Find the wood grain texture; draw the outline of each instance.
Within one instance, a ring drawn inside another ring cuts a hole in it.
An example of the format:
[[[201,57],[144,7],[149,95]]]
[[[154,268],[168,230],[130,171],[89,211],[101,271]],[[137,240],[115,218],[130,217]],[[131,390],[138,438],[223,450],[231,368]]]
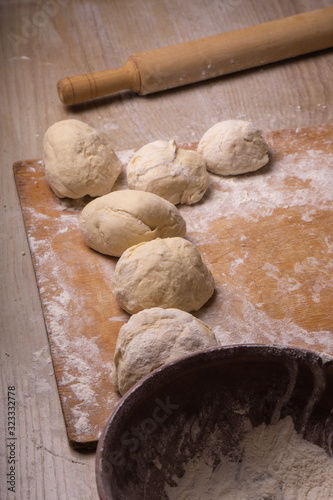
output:
[[[332,0],[277,0],[273,2],[236,0],[122,0],[74,2],[63,0],[43,1],[3,0],[0,4],[0,42],[1,46],[0,71],[1,202],[0,259],[2,287],[0,293],[1,391],[2,403],[6,403],[7,385],[17,385],[17,430],[18,436],[16,498],[28,500],[68,500],[97,499],[94,475],[94,455],[75,452],[68,444],[56,383],[50,361],[50,354],[40,302],[12,170],[13,163],[24,158],[40,158],[42,154],[42,136],[49,125],[63,118],[79,118],[106,133],[117,150],[136,148],[156,138],[167,139],[174,137],[181,143],[199,140],[205,130],[215,122],[230,118],[251,119],[266,131],[281,129],[314,126],[333,122],[332,94],[333,66],[331,50],[204,83],[141,98],[127,92],[90,104],[66,110],[59,101],[55,83],[66,74],[77,74],[121,66],[130,54],[240,28],[331,5]],[[4,498],[12,499],[14,495],[6,491],[6,451],[3,446],[6,433],[6,404],[2,404],[0,424],[1,444],[0,488]],[[54,6],[45,15],[46,4]]]
[[[188,226],[186,237],[198,247],[213,274],[216,286],[214,297],[194,315],[206,322],[216,334],[221,344],[254,343],[290,345],[309,348],[333,355],[332,311],[333,307],[332,255],[333,199],[323,185],[333,177],[333,125],[294,131],[279,131],[266,134],[270,152],[270,164],[258,172],[227,179],[212,174],[209,190],[201,202],[189,207],[178,206]],[[85,245],[78,224],[79,214],[90,198],[75,200],[57,198],[48,186],[41,160],[15,163],[14,171],[48,331],[53,362],[69,440],[74,447],[92,447],[96,444],[107,418],[120,399],[110,380],[111,365],[119,328],[130,318],[118,305],[113,294],[116,259],[93,251]],[[114,189],[127,188],[125,171]],[[191,143],[188,148],[195,149],[196,145]]]
[[[57,86],[59,97],[64,104],[72,105],[123,90],[129,89],[140,95],[146,95],[203,81],[252,68],[257,68],[264,65],[333,47],[333,7],[320,9],[249,27],[155,49],[131,55],[123,67],[65,77],[58,82]]]

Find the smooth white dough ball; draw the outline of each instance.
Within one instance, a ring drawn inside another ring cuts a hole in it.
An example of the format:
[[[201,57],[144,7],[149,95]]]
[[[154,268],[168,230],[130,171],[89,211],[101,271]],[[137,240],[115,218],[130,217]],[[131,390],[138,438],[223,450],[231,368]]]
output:
[[[165,364],[176,360],[189,354],[217,346],[218,343],[212,330],[204,323],[188,313],[174,308],[165,309],[157,307],[144,310],[132,316],[127,323],[120,328],[114,355],[112,371],[112,380],[116,389],[123,395],[137,382],[154,370]]]
[[[104,195],[110,192],[122,169],[121,162],[114,152],[107,140],[93,128],[87,124],[75,119],[69,119],[54,123],[45,133],[43,144],[43,157],[46,178],[52,190],[60,198],[67,197],[75,199],[88,195],[94,197]]]
[[[222,175],[236,175],[258,170],[269,162],[268,151],[268,146],[262,135],[262,131],[255,127],[251,122],[239,120],[226,120],[218,123],[208,129],[199,142],[197,150],[202,154],[207,166],[208,170],[214,173]]]
[[[82,211],[79,220],[79,226],[85,242],[88,246],[101,253],[118,257],[129,247],[158,237],[162,238],[178,236],[183,237],[186,232],[186,224],[177,208],[166,200],[152,193],[132,190],[122,190],[111,192],[88,203]]]
[[[198,152],[179,148],[174,140],[168,141],[157,140],[144,146],[137,151],[127,166],[127,174],[128,184],[131,189],[135,189],[152,192],[166,199],[174,204],[186,204],[190,205],[199,201],[204,195],[207,189],[209,182],[209,177],[204,160]]]
[[[142,310],[154,307],[171,308],[177,308],[188,312],[200,309],[214,293],[214,279],[211,272],[203,261],[197,248],[186,239],[178,237],[157,239],[128,248],[119,259],[116,265],[114,279],[115,286],[114,291],[116,300],[121,307],[130,314],[134,314]]]

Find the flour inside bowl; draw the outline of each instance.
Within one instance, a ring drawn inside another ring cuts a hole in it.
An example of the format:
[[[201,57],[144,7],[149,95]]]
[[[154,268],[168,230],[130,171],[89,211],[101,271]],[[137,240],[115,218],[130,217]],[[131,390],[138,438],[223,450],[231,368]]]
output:
[[[303,439],[295,430],[291,417],[286,417],[275,425],[267,425],[263,424],[250,430],[240,444],[226,456],[222,455],[218,464],[208,448],[200,456],[196,456],[187,464],[183,478],[173,477],[176,486],[166,486],[165,491],[169,500],[324,500],[333,499],[333,461],[322,448]]]

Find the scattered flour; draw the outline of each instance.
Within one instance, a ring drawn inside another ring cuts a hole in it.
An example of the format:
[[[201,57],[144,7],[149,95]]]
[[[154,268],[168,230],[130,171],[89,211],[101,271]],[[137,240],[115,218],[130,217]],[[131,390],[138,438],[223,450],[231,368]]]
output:
[[[84,330],[89,331],[89,327],[93,327],[91,318],[86,310],[86,299],[77,293],[75,285],[71,283],[71,275],[73,270],[57,251],[55,245],[57,236],[68,232],[71,239],[71,233],[78,230],[78,218],[83,205],[82,200],[76,200],[68,206],[68,200],[61,200],[51,221],[49,216],[39,212],[33,208],[27,208],[31,221],[31,227],[28,234],[30,246],[35,259],[37,279],[50,335],[51,350],[63,359],[61,373],[58,377],[58,384],[67,395],[62,398],[71,413],[71,421],[78,436],[83,434],[90,435],[96,435],[100,430],[98,424],[94,424],[93,412],[99,412],[99,396],[101,385],[107,373],[111,374],[111,363],[105,362],[97,344],[99,338],[86,335]],[[37,239],[34,234],[35,228],[42,225],[45,232],[52,227],[51,233],[53,237],[48,236]],[[36,392],[44,392],[52,389],[46,380],[41,379],[36,382]],[[72,311],[80,311],[80,324],[77,324],[75,335],[72,335],[73,326]],[[110,395],[102,405],[111,410],[118,399],[116,395]],[[34,361],[40,363],[43,352],[35,352]],[[58,228],[54,236],[54,226]],[[105,265],[105,276],[107,276],[107,270]],[[121,321],[126,320],[125,314]]]
[[[117,151],[117,153],[116,153],[118,157],[121,161],[123,165],[127,165],[134,155],[135,154],[135,150],[133,149],[134,150],[129,150]]]
[[[74,260],[70,250],[72,238],[77,238],[79,215],[87,200],[55,200],[53,208],[36,205],[23,208],[29,221],[28,231],[29,243],[32,251],[39,288],[51,338],[52,350],[63,358],[63,373],[58,383],[67,390],[62,399],[70,410],[77,433],[95,433],[93,413],[98,411],[99,391],[105,379],[105,374],[111,372],[110,363],[105,362],[98,346],[98,338],[90,336],[91,318],[86,308],[87,298],[82,296],[70,279],[75,278]],[[210,187],[202,200],[195,205],[178,207],[186,222],[189,240],[198,245],[205,260],[205,245],[220,244],[220,236],[213,231],[208,231],[210,224],[222,218],[232,221],[236,217],[251,223],[272,215],[276,209],[287,209],[281,216],[288,217],[288,207],[302,207],[302,221],[309,226],[319,210],[332,208],[333,194],[332,187],[332,170],[333,154],[324,153],[319,150],[303,151],[274,160],[263,170],[256,173],[237,177],[222,177],[212,174]],[[289,318],[275,319],[265,313],[265,298],[260,296],[255,304],[244,290],[243,284],[240,280],[248,255],[246,248],[249,236],[241,234],[238,241],[245,246],[241,254],[232,255],[226,272],[233,276],[233,288],[223,283],[223,273],[215,294],[214,303],[194,314],[213,329],[221,344],[254,343],[261,341],[290,345],[306,344],[309,348],[333,354],[333,338],[329,331],[307,331]],[[304,261],[295,263],[294,274],[281,272],[277,265],[263,262],[263,272],[278,285],[280,291],[291,294],[302,292],[302,273],[311,272],[311,293],[314,304],[319,304],[324,286],[333,286],[332,263],[322,267],[315,256],[309,255]],[[99,271],[104,289],[109,290],[116,262],[101,258],[98,263]],[[38,185],[38,174],[44,166],[40,160],[29,169],[32,184]],[[69,260],[63,259],[57,250],[57,245],[67,236]],[[116,153],[125,167],[136,151],[130,150]],[[124,322],[129,318],[126,313],[110,318],[106,312],[105,319],[111,326],[116,322]],[[115,183],[114,189],[127,189],[125,168]],[[333,238],[325,236],[323,246],[327,255],[333,253]],[[74,310],[80,314],[80,320],[74,336],[71,315]],[[111,394],[102,406],[112,409],[118,399],[117,395]],[[47,384],[41,383],[37,390],[47,390]],[[286,189],[291,181],[294,189]],[[235,304],[239,305],[236,312]]]
[[[271,317],[261,309],[262,304],[253,304],[245,295],[238,293],[237,286],[234,291],[228,285],[220,284],[215,296],[214,307],[210,308],[204,308],[194,315],[207,324],[214,332],[221,345],[228,345],[252,343],[262,343],[263,338],[267,344],[279,344],[293,346],[305,343],[309,349],[313,349],[322,352],[333,354],[333,337],[330,331],[323,330],[309,331],[303,328],[290,318],[276,319]],[[238,306],[236,311],[235,304]],[[218,315],[215,311],[219,311]]]
[[[333,154],[324,153],[320,151],[308,150],[301,154],[290,154],[278,161],[272,163],[269,169],[263,173],[262,171],[247,175],[231,177],[221,177],[212,173],[210,188],[202,200],[198,203],[190,207],[186,206],[179,207],[182,215],[187,220],[188,232],[204,233],[209,223],[222,217],[231,218],[238,216],[250,221],[256,221],[263,217],[271,216],[276,208],[306,207],[306,211],[303,216],[303,220],[311,221],[317,209],[332,209],[333,193],[331,187],[333,183],[333,171],[331,167],[333,160]],[[288,183],[292,180],[297,185],[296,189],[288,189]],[[214,238],[214,234],[209,237]]]
[[[52,387],[49,383],[48,381],[43,378],[39,377],[39,378],[35,380],[35,390],[37,394],[39,393],[43,393],[52,391]]]
[[[240,444],[227,455],[222,455],[217,465],[209,449],[205,450],[201,456],[196,456],[186,465],[185,474],[182,478],[172,477],[178,486],[166,486],[165,492],[170,500],[272,500],[328,500],[333,499],[333,461],[323,449],[303,439],[295,430],[291,417],[287,417],[274,425],[267,426],[263,424],[250,430]]]

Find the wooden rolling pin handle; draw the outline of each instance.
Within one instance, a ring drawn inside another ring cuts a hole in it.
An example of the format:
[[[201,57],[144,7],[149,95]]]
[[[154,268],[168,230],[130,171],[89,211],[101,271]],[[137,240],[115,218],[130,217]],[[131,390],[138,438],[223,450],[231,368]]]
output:
[[[328,48],[333,46],[333,6],[332,6],[242,29],[132,55],[122,68],[110,70],[62,79],[58,84],[58,94],[63,104],[70,105],[125,89],[129,89],[141,95],[147,94],[180,86],[255,67],[293,57]]]
[[[138,69],[134,61],[130,58],[125,65],[119,68],[86,74],[70,77],[66,77],[60,80],[57,85],[58,94],[61,101],[67,105],[71,105],[125,89],[129,89],[138,93],[140,90],[140,78]]]

